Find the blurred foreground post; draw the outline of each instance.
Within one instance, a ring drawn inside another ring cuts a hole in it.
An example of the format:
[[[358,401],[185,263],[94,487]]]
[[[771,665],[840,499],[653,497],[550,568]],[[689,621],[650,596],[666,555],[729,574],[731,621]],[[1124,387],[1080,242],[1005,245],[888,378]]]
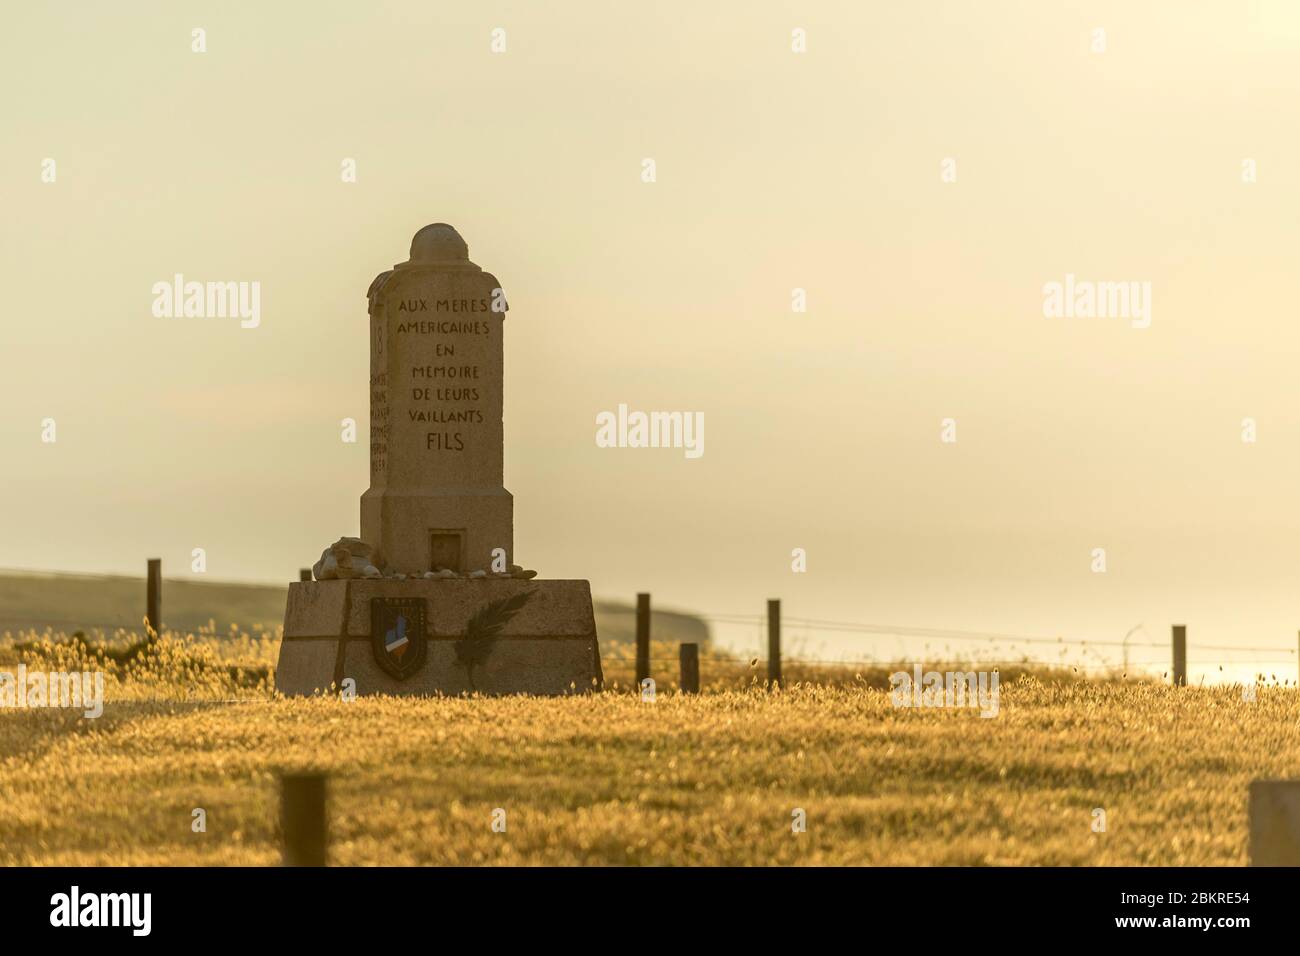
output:
[[[300,573],[299,582],[310,582],[312,579],[312,570],[305,568],[300,570],[299,575]]]
[[[1186,629],[1186,625],[1173,625],[1173,686],[1185,686],[1187,682]]]
[[[643,681],[650,676],[650,595],[646,593],[638,593],[636,609],[636,683],[639,690]]]
[[[325,803],[326,789],[326,775],[319,773],[285,773],[281,778],[283,849],[283,865],[297,867],[326,865],[327,823]]]
[[[700,685],[699,658],[698,653],[700,646],[696,643],[680,643],[680,685],[683,693],[699,693]]]
[[[1300,781],[1286,780],[1254,780],[1249,785],[1249,865],[1254,866],[1300,866]]]
[[[146,621],[148,626],[154,633],[155,638],[161,634],[161,559],[147,559]]]
[[[768,681],[772,687],[782,686],[781,663],[780,628],[780,599],[769,599],[767,603],[768,645]]]

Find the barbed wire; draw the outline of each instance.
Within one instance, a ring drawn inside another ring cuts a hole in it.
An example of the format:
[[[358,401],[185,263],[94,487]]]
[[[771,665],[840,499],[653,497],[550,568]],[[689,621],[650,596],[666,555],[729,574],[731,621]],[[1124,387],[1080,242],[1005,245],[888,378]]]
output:
[[[145,618],[133,623],[119,623],[84,621],[80,619],[38,618],[31,618],[6,615],[0,612],[0,628],[14,622],[39,625],[50,628],[56,625],[73,626],[79,629],[108,630],[143,631]],[[261,623],[255,623],[248,625],[239,625],[242,630],[262,631],[271,629]],[[186,628],[186,630],[198,630],[198,628]],[[164,629],[170,629],[165,622]]]
[[[1170,642],[1149,642],[1032,637],[991,632],[978,632],[944,629],[844,622],[782,616],[781,623],[783,628],[905,637],[927,637],[946,640],[968,640],[998,642],[1017,644],[1045,644],[1063,646],[1137,648],[1170,648]],[[1203,650],[1266,653],[1285,653],[1293,657],[1298,649],[1273,646],[1248,646],[1195,644],[1196,649]],[[762,615],[751,615],[702,613],[695,615],[707,621],[730,624],[763,625],[767,619]]]
[[[141,621],[133,623],[116,623],[87,621],[80,619],[66,619],[45,617],[33,618],[10,615],[0,613],[0,623],[18,622],[48,626],[57,625],[72,625],[100,629],[126,629],[143,627],[143,614]]]
[[[1017,660],[983,661],[985,660],[937,664],[927,667],[927,671],[969,669],[977,667],[1011,668],[1041,668],[1046,670],[1128,675],[1146,667],[1154,667],[1166,676],[1171,668],[1167,660],[1130,662],[1126,667],[1116,663],[1063,663],[1059,661]],[[811,669],[844,668],[858,668],[864,670],[879,670],[902,666],[898,662],[833,660],[800,660],[782,659],[782,668],[797,666]],[[756,678],[761,675],[766,679],[766,660],[751,661],[725,658],[701,658],[700,663],[753,670]],[[601,662],[606,669],[613,669],[611,665],[624,665],[629,668],[635,667],[635,658],[605,658]],[[680,663],[676,658],[650,658],[649,662],[652,666],[671,667]],[[1255,670],[1255,675],[1264,675],[1266,670]],[[1297,682],[1287,679],[1282,683],[1291,684]],[[1276,674],[1268,674],[1275,680]]]

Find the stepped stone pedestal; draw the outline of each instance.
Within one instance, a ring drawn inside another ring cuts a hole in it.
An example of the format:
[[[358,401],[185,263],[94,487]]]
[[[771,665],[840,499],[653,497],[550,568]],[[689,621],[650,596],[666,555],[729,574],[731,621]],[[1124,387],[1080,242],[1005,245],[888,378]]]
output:
[[[603,681],[589,584],[578,580],[523,581],[506,579],[384,580],[354,579],[291,583],[276,683],[277,689],[288,696],[330,692],[351,677],[357,694],[458,695],[463,693],[560,695],[601,690]],[[376,657],[371,601],[376,598],[424,600],[427,655],[423,666],[403,680],[381,669]],[[467,639],[468,622],[486,606],[531,591],[525,605],[491,639],[481,662],[468,666],[458,663],[456,644]]]

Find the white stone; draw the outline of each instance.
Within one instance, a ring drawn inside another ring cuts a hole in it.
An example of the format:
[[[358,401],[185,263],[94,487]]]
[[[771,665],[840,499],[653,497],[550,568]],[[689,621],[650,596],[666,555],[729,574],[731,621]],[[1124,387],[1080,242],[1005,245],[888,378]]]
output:
[[[321,557],[313,568],[313,576],[318,580],[351,579],[359,573],[365,575],[367,567],[382,566],[382,559],[374,548],[359,538],[345,536],[340,538],[322,552]]]

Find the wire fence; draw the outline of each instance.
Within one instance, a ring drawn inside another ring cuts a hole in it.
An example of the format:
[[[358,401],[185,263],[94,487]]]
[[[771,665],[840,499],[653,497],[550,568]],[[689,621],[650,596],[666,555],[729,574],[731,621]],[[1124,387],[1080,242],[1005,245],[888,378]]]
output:
[[[972,660],[987,666],[1030,666],[1092,672],[1175,667],[1170,641],[1153,641],[1140,625],[1129,633],[1143,631],[1142,639],[1069,639],[1065,637],[857,622],[781,615],[780,626],[797,642],[814,636],[842,642],[849,638],[873,641],[861,656],[826,655],[781,656],[782,663],[807,667],[873,667],[916,657],[918,648],[925,656]],[[1258,673],[1297,664],[1297,647],[1225,644],[1184,645],[1184,666],[1201,669],[1252,668]],[[762,649],[758,654],[744,654],[744,648],[727,647],[735,656],[714,655],[699,658],[702,663],[728,667],[756,667],[767,662],[769,618],[761,614],[711,612],[693,614],[710,625],[710,638],[715,627],[754,629],[755,646]],[[108,621],[61,617],[0,616],[2,624],[33,628],[110,632],[138,632],[144,627],[144,613],[139,621]],[[14,571],[10,573],[44,578],[140,581],[128,575],[114,574]],[[624,661],[625,646],[602,648],[609,661]],[[661,665],[677,663],[675,658],[654,658],[649,662]],[[1060,650],[1055,660],[1047,657],[1042,651],[1049,646]],[[934,643],[962,645],[958,653],[946,645],[941,651]],[[1186,649],[1215,657],[1188,657]],[[896,642],[888,653],[883,646],[891,639]],[[1130,658],[1130,650],[1141,655]]]
[[[964,642],[967,657],[991,667],[1031,666],[1103,673],[1160,668],[1167,672],[1173,667],[1172,642],[1137,639],[1075,639],[994,632],[855,622],[783,615],[781,625],[793,638],[827,635],[837,640],[854,637],[898,639],[895,653],[882,653],[879,644],[869,655],[858,658],[831,657],[797,658],[782,657],[782,662],[804,666],[853,666],[872,667],[915,656],[915,641],[925,640],[924,650],[932,655],[936,652],[929,642]],[[1249,667],[1258,673],[1297,666],[1298,647],[1257,645],[1194,644],[1190,649],[1201,655],[1209,653],[1215,657],[1189,657],[1185,666],[1202,670],[1232,668],[1239,671]],[[767,618],[762,614],[706,613],[697,615],[711,624],[755,629],[756,646],[764,647]],[[763,662],[761,656],[743,662],[721,657],[710,661],[716,664],[738,663],[750,665]],[[1040,649],[1049,646],[1061,649],[1056,660],[1044,657]],[[980,653],[982,643],[999,656],[987,657]],[[1139,657],[1128,657],[1128,651],[1147,651]],[[911,653],[904,649],[904,641],[912,645]],[[1016,649],[1023,646],[1027,652],[1018,655]],[[1149,652],[1158,650],[1165,653],[1158,656]],[[1090,654],[1095,660],[1079,659]]]

